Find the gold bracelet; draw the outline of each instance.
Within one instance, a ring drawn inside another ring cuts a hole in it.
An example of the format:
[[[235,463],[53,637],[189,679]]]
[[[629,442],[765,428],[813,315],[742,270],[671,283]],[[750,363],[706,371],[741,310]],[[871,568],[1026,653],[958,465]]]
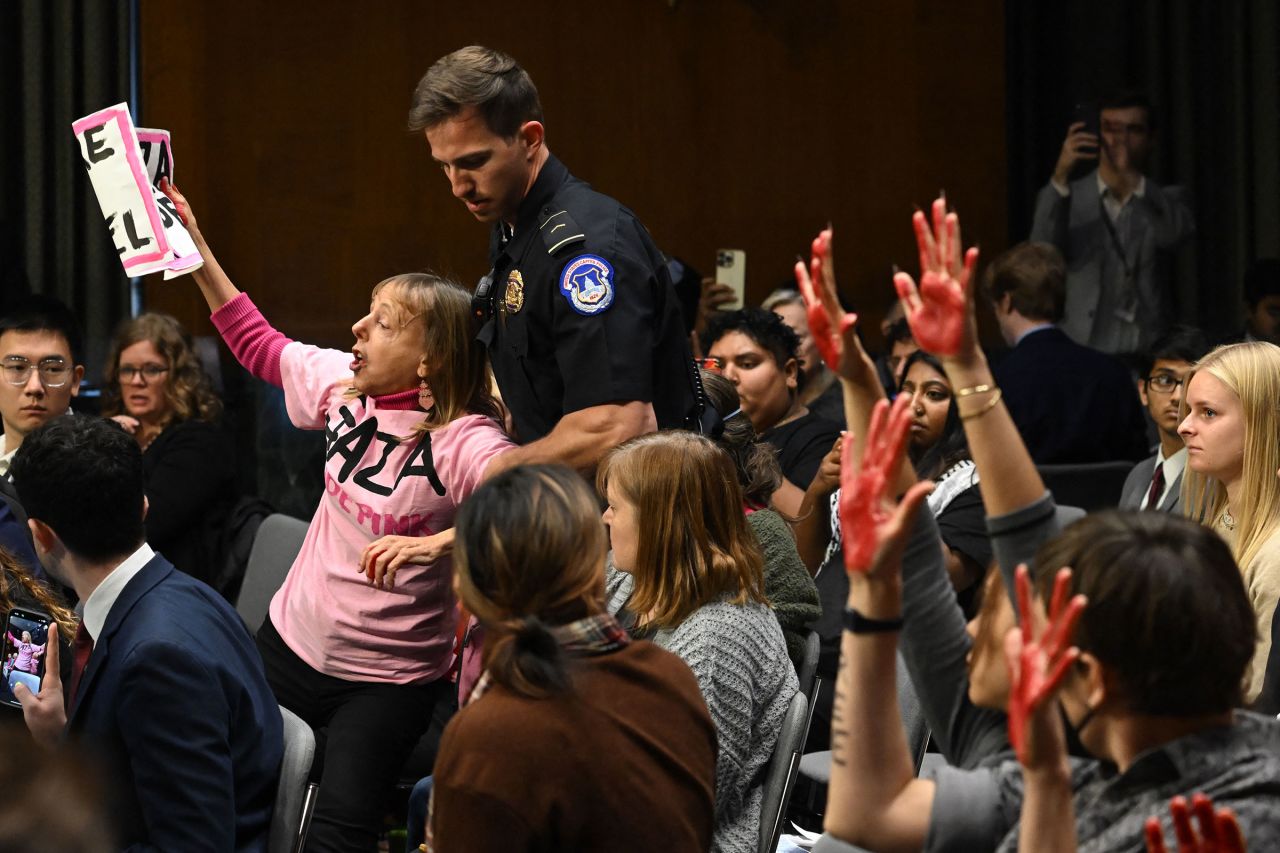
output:
[[[987,404],[977,411],[966,414],[960,414],[959,416],[962,421],[978,418],[990,411],[1002,400],[1002,393],[1001,389],[997,388]]]
[[[955,395],[958,399],[977,394],[985,393],[993,390],[993,386],[989,384],[982,384],[959,389]]]

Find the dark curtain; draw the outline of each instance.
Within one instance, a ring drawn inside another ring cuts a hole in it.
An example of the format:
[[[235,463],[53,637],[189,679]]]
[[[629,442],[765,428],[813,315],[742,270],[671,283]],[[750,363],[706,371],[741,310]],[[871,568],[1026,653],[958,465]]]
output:
[[[129,286],[71,132],[71,122],[97,109],[130,100],[131,16],[135,3],[58,0],[21,0],[0,3],[0,153],[0,260],[4,303],[29,292],[55,295],[74,309],[83,324],[88,358],[87,378],[98,380],[112,328],[129,310]]]
[[[1177,254],[1175,287],[1179,318],[1221,335],[1237,330],[1241,323],[1243,273],[1255,258],[1280,254],[1280,6],[1273,0],[1229,0],[1218,4],[1187,0],[1075,0],[1069,3],[1007,0],[1007,27],[1010,238],[1018,242],[1029,235],[1035,192],[1048,181],[1077,103],[1094,101],[1119,88],[1137,88],[1148,94],[1155,106],[1160,127],[1148,176],[1163,184],[1182,184],[1192,191],[1197,224],[1195,243]]]

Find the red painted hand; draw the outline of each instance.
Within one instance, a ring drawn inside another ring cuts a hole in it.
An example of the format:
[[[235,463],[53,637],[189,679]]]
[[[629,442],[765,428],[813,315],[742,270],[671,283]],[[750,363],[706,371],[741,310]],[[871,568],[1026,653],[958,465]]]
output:
[[[970,285],[978,257],[978,248],[971,248],[961,257],[961,242],[958,215],[947,213],[945,199],[940,197],[932,205],[932,231],[923,212],[917,210],[912,219],[919,249],[921,276],[919,288],[908,273],[899,272],[894,275],[894,282],[915,340],[923,349],[940,356],[956,355],[975,343]]]
[[[824,361],[830,369],[844,376],[847,368],[844,357],[858,346],[854,332],[857,319],[856,313],[846,313],[840,305],[835,284],[832,249],[833,229],[828,226],[812,242],[810,263],[807,268],[803,261],[797,261],[795,268],[797,284],[805,302],[809,330]]]
[[[1010,675],[1010,692],[1008,714],[1010,740],[1023,766],[1031,766],[1043,757],[1029,743],[1028,730],[1039,723],[1059,728],[1048,735],[1065,748],[1056,714],[1045,715],[1046,719],[1035,719],[1059,688],[1071,664],[1079,657],[1079,650],[1071,644],[1076,624],[1086,604],[1085,596],[1078,595],[1067,601],[1071,570],[1063,567],[1057,574],[1047,624],[1041,629],[1043,618],[1033,607],[1028,572],[1025,564],[1018,567],[1015,578],[1020,627],[1010,631],[1006,641],[1006,660]]]
[[[1181,796],[1174,797],[1170,803],[1174,832],[1178,842],[1177,853],[1246,853],[1246,844],[1235,815],[1229,808],[1215,810],[1212,802],[1205,794],[1197,793],[1193,797],[1190,809],[1185,798]],[[1158,817],[1150,817],[1145,825],[1147,853],[1167,853],[1162,829]],[[1192,826],[1192,811],[1199,826],[1199,833]]]
[[[842,457],[839,510],[845,566],[849,573],[866,573],[882,562],[885,552],[904,547],[907,523],[924,497],[932,490],[932,482],[916,483],[896,508],[886,491],[900,461],[910,420],[909,400],[906,395],[899,395],[892,407],[883,399],[877,402],[871,414],[862,462],[856,471],[852,459],[853,436],[845,435]]]

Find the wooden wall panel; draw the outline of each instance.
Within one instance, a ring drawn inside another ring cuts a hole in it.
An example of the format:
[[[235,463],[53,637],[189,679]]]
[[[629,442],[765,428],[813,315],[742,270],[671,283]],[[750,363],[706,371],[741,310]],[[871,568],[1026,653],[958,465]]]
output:
[[[796,256],[826,221],[835,222],[841,285],[868,321],[876,320],[891,299],[890,265],[916,266],[908,213],[944,187],[964,217],[966,238],[993,254],[1006,239],[1003,3],[985,0],[960,5],[927,0],[861,2],[758,0],[641,0],[457,4],[430,2],[348,3],[142,0],[142,124],[173,130],[178,184],[191,199],[214,249],[233,277],[284,331],[302,339],[347,348],[372,284],[386,275],[422,267],[453,274],[469,285],[486,270],[487,233],[452,196],[429,158],[426,141],[403,130],[410,94],[430,62],[458,46],[479,42],[509,51],[530,71],[543,98],[550,147],[576,174],[635,209],[664,249],[709,272],[716,247],[744,248],[748,255],[748,297],[756,301],[788,277]],[[148,305],[176,313],[199,333],[210,331],[202,304],[189,281],[148,281]]]

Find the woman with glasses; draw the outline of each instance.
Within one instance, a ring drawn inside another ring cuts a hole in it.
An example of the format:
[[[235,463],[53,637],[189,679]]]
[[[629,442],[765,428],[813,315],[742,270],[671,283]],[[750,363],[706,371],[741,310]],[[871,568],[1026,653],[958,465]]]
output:
[[[222,406],[201,366],[185,330],[172,316],[149,312],[124,323],[115,336],[110,351],[103,393],[103,412],[134,436],[142,450],[148,502],[146,529],[147,541],[180,569],[212,585],[227,515],[236,498],[234,449],[228,437],[217,424]]]

